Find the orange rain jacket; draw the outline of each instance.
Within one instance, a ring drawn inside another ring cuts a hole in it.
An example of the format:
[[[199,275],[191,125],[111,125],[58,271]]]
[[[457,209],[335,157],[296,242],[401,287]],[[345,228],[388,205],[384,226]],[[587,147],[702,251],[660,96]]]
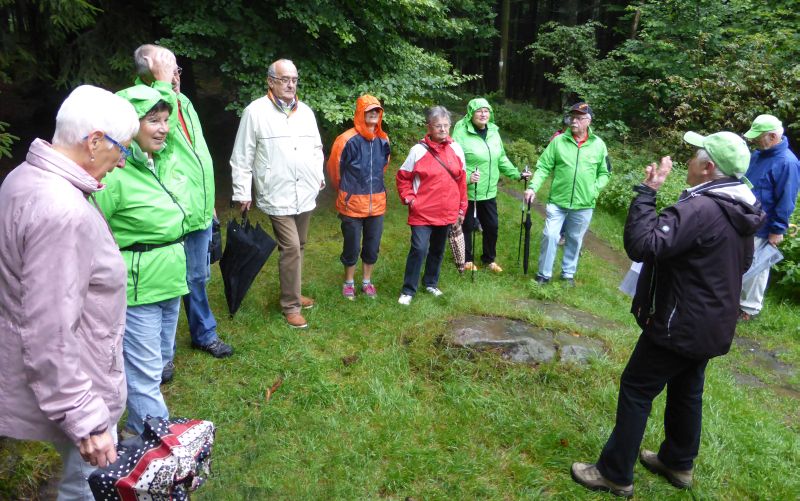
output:
[[[378,124],[374,133],[367,127],[365,121],[365,110],[371,106],[380,106],[378,99],[370,95],[363,95],[357,99],[353,127],[336,138],[327,165],[327,171],[332,185],[337,191],[336,208],[339,213],[345,216],[359,218],[382,215],[386,209],[386,191],[384,181],[384,174],[389,162],[390,148],[388,136],[382,129],[383,110],[381,108]]]

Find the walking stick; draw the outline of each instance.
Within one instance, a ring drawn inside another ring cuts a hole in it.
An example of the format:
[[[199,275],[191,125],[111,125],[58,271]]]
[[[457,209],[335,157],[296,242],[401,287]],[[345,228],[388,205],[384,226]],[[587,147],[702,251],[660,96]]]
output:
[[[476,230],[474,226],[477,221],[477,189],[478,183],[474,183],[474,189],[473,212],[473,226],[471,236],[471,246],[472,252],[473,264],[471,272],[471,282],[475,283],[474,282],[475,272],[475,257],[476,253],[475,244],[475,236]]]
[[[523,235],[525,212],[525,206],[524,195],[526,179],[523,175],[521,178],[523,186],[523,197],[521,205],[521,210],[520,231],[519,235],[518,248],[517,265],[521,264],[520,263],[520,258],[522,247]],[[526,163],[523,173],[529,172],[529,167]]]
[[[523,260],[523,271],[526,276],[528,271],[529,265],[530,243],[530,232],[532,224],[531,219],[530,212],[531,204],[532,203],[528,202],[526,216],[524,225],[525,231],[524,253]]]

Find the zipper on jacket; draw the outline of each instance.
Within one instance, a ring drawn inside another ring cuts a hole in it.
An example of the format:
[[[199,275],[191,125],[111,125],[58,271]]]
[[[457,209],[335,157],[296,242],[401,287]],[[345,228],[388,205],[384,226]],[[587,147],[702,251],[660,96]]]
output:
[[[186,213],[180,204],[177,199],[166,187],[161,181],[158,175],[154,172],[148,168],[147,170],[152,174],[158,183],[171,199],[178,207],[180,209],[183,216],[182,221],[182,234],[185,235],[186,233],[185,227],[186,219]]]
[[[369,172],[369,201],[368,216],[372,216],[373,209],[372,208],[372,198],[373,192],[372,188],[373,178],[373,145],[375,140],[374,139],[370,141],[370,149]]]
[[[580,147],[577,148],[577,149],[575,169],[574,170],[573,182],[571,198],[570,203],[570,208],[572,208],[573,203],[576,184],[577,174],[579,166]],[[588,142],[588,137],[587,140]]]
[[[667,339],[671,338],[671,334],[670,330],[671,326],[671,322],[677,309],[678,303],[677,298],[676,300],[672,312],[671,312],[667,322]]]
[[[197,159],[198,163],[200,167],[203,184],[203,201],[204,207],[203,216],[205,217],[207,210],[207,189],[206,182],[205,169],[203,163],[198,155],[195,150],[194,143],[188,140],[188,137],[183,139],[188,142],[191,150]],[[192,120],[191,115],[187,113],[187,115],[191,124],[191,128],[193,133],[195,132]],[[213,171],[213,164],[212,169]]]

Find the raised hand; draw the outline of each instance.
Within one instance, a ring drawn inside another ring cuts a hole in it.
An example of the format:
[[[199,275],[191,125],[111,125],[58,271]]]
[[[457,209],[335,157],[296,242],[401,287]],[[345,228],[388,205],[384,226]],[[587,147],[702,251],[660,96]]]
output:
[[[643,182],[645,185],[655,190],[660,189],[672,169],[673,162],[669,156],[664,157],[662,157],[658,165],[654,162],[648,165],[645,170],[646,176]]]

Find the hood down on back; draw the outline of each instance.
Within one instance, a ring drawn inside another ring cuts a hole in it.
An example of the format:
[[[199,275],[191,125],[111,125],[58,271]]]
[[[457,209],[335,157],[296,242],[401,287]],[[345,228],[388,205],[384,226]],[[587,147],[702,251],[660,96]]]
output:
[[[702,193],[712,199],[720,208],[739,235],[746,237],[753,236],[764,222],[762,209],[751,190],[739,180],[732,179],[728,182],[720,184],[714,183],[705,184],[686,191],[687,196],[696,196]],[[686,199],[682,195],[681,200]]]

